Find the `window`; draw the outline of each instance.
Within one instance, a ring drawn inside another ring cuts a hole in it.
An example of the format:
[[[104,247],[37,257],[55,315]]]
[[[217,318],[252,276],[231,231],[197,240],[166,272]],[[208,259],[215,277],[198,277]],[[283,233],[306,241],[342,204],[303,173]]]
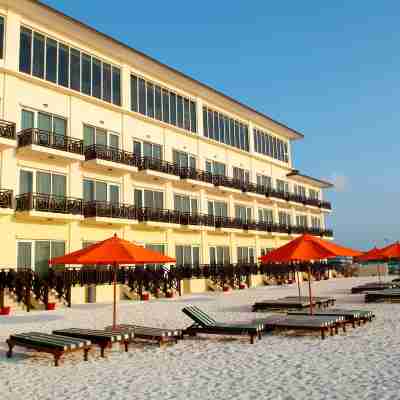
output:
[[[235,205],[235,218],[236,218],[243,221],[248,221],[252,219],[252,208],[239,205]]]
[[[230,262],[230,251],[229,246],[210,246],[209,249],[209,254],[210,264],[213,265],[220,265],[229,264]]]
[[[265,189],[271,189],[272,187],[272,178],[269,176],[257,174],[257,185],[262,187]]]
[[[309,189],[309,197],[310,199],[319,200],[319,191],[314,189]]]
[[[254,145],[254,151],[258,153],[263,154],[276,159],[283,162],[289,162],[288,147],[288,143],[267,133],[257,129],[253,129]]]
[[[222,163],[216,161],[212,161],[206,160],[205,165],[206,172],[212,173],[213,175],[222,176],[226,176],[226,165]]]
[[[149,117],[181,128],[193,132],[197,131],[196,103],[188,98],[180,95],[161,87],[155,83],[131,74],[131,79],[130,83],[131,89],[131,111],[138,112]]]
[[[264,208],[259,208],[258,211],[258,218],[259,222],[262,222],[268,224],[273,224],[274,222],[273,214],[273,210]]]
[[[121,104],[121,77],[119,68],[83,53],[79,49],[70,48],[69,46],[52,39],[30,29],[22,26],[20,32],[20,44],[19,67],[20,71],[34,76],[86,94],[120,106]],[[0,35],[1,33],[1,23],[0,25]]]
[[[41,276],[45,276],[48,272],[49,267],[47,262],[52,258],[61,256],[65,254],[65,241],[49,240],[22,240],[17,242],[17,268],[20,269],[30,268]],[[60,266],[52,266],[55,267],[62,267]]]
[[[305,215],[296,215],[296,224],[297,226],[306,228],[308,224],[307,223],[307,216]]]
[[[204,136],[215,140],[238,148],[249,152],[249,147],[248,126],[234,119],[230,119],[225,115],[216,111],[214,111],[206,107],[203,107],[203,122]]]
[[[287,212],[283,211],[279,211],[278,216],[280,225],[289,226],[291,225],[291,215]]]
[[[282,181],[284,180],[277,179],[276,182],[277,187],[276,187],[278,192],[285,193],[289,193],[289,186],[288,182]]]
[[[133,153],[139,157],[143,157],[152,158],[158,160],[162,160],[162,149],[161,145],[145,141],[141,141],[135,139],[133,145]]]
[[[177,245],[175,249],[176,254],[175,259],[176,257],[176,265],[179,266],[198,266],[200,263],[200,250],[198,246],[184,245]]]
[[[304,186],[296,184],[294,184],[294,194],[302,198],[306,198],[306,188]]]
[[[35,193],[55,196],[66,197],[66,175],[56,174],[51,172],[35,170],[21,169],[19,176],[19,194],[31,193]]]
[[[233,167],[233,179],[237,180],[244,183],[249,183],[250,179],[250,172],[241,168],[235,167]]]
[[[317,216],[311,216],[311,227],[314,229],[321,229],[321,218]]]
[[[143,207],[147,208],[156,209],[164,209],[164,194],[163,192],[144,189],[138,189],[134,188],[134,205],[138,208],[143,208]]]
[[[249,263],[251,264],[255,262],[255,253],[254,248],[248,247],[237,247],[237,257],[238,263],[244,263],[248,264]]]
[[[188,196],[176,194],[174,196],[174,209],[181,212],[186,213],[194,213],[192,214],[198,213],[198,199],[196,198],[192,198]]]
[[[98,145],[118,149],[119,147],[119,135],[116,133],[107,131],[103,129],[94,127],[88,125],[84,125],[84,146]]]
[[[162,254],[166,254],[166,245],[164,244],[156,244],[148,243],[150,244],[145,244],[145,248],[148,249],[155,251]],[[163,264],[145,264],[147,269],[151,269],[156,270],[162,268],[163,268]]]
[[[210,200],[209,199],[207,203],[208,205],[208,215],[212,215],[218,217],[228,217],[228,206],[226,202]]]
[[[85,202],[99,201],[102,202],[110,202],[116,204],[120,202],[120,188],[118,184],[89,179],[83,179],[83,197]]]
[[[3,59],[4,55],[4,41],[5,23],[4,18],[0,16],[0,59]]]
[[[177,165],[182,168],[187,168],[196,169],[196,160],[195,156],[191,155],[188,153],[176,150],[173,150],[173,163]]]

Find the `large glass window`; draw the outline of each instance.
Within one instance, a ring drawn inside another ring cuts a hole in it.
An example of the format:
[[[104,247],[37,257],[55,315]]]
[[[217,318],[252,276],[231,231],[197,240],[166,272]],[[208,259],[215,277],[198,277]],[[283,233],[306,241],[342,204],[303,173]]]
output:
[[[264,208],[259,208],[258,211],[258,221],[261,222],[269,224],[273,224],[274,223],[273,214],[273,210]]]
[[[155,117],[156,119],[161,121],[162,119],[162,102],[161,89],[159,86],[155,86],[155,103],[154,101],[155,107]]]
[[[103,89],[103,100],[107,102],[111,102],[111,78],[112,80],[111,73],[111,65],[109,64],[103,63],[102,65],[103,69],[102,69]]]
[[[119,203],[120,199],[120,188],[118,184],[89,179],[83,179],[83,193],[84,201],[88,202],[95,201],[108,202],[115,203]]]
[[[262,187],[266,190],[272,188],[272,180],[270,176],[263,175],[257,174],[257,185]]]
[[[182,168],[187,168],[196,169],[196,157],[188,153],[176,150],[173,150],[173,163],[177,165]]]
[[[190,196],[175,194],[174,197],[174,209],[181,212],[186,213],[198,213],[198,199],[194,198],[191,198]]]
[[[238,263],[246,263],[246,264],[255,262],[255,253],[254,248],[248,247],[237,247],[237,255]]]
[[[93,58],[92,61],[92,95],[97,98],[101,99],[102,93],[102,79],[101,62],[100,60]]]
[[[152,159],[162,160],[162,149],[161,145],[149,142],[134,139],[133,149],[133,153],[138,156],[141,157],[154,158]]]
[[[46,41],[46,80],[55,83],[57,82],[57,43],[54,39],[47,38]]]
[[[43,79],[44,77],[45,52],[45,37],[42,35],[35,32],[34,34],[33,47],[33,69],[32,74],[37,77]]]
[[[288,149],[288,145],[286,141],[284,141],[258,129],[253,129],[254,141],[254,150],[258,153],[263,154],[276,159],[287,163],[289,160]]]
[[[91,56],[90,56],[86,54],[82,53],[82,91],[84,94],[91,95],[91,90],[92,72],[91,67],[92,61]]]
[[[146,86],[147,106],[146,112],[147,110],[147,116],[154,118],[154,85],[148,82],[147,82]]]
[[[1,60],[4,56],[4,41],[5,23],[4,18],[0,16],[0,58]]]
[[[289,212],[283,211],[279,211],[278,213],[279,223],[280,225],[289,226],[291,225],[291,216]]]
[[[155,191],[143,189],[139,189],[135,188],[134,191],[134,205],[139,208],[146,207],[144,208],[159,209],[164,209],[164,193],[159,191]]]
[[[289,186],[288,182],[286,182],[280,179],[277,179],[276,182],[276,188],[278,192],[285,193],[289,193]]]
[[[131,110],[137,112],[138,110],[138,80],[136,76],[131,76]]]
[[[87,125],[84,125],[84,130],[83,134],[84,140],[84,146],[90,146],[95,144],[102,146],[115,148],[119,148],[119,135],[116,133],[107,131],[104,129],[91,126]]]
[[[51,172],[43,171],[30,170],[20,169],[19,188],[20,194],[36,192],[36,193],[50,195],[66,197],[66,175],[56,174]]]
[[[212,161],[206,160],[205,164],[205,168],[207,172],[211,173],[214,175],[222,176],[226,176],[226,165],[222,163],[216,161]]]
[[[309,192],[309,198],[311,199],[318,200],[320,196],[318,190],[312,189],[310,188],[308,192]]]
[[[297,216],[296,214],[296,224],[297,226],[306,228],[308,224],[307,223],[307,215],[302,214],[298,214]]]
[[[177,245],[175,249],[176,257],[175,255],[176,261],[176,266],[198,266],[200,263],[200,249],[198,246],[184,245]]]
[[[228,204],[225,202],[220,201],[208,200],[207,204],[208,206],[208,214],[211,215],[218,217],[228,217]]]
[[[58,84],[63,86],[65,87],[69,87],[69,47],[59,43],[58,69]]]
[[[118,106],[121,106],[121,73],[119,68],[113,67],[112,68],[112,103]]]
[[[19,71],[30,74],[31,73],[32,53],[32,31],[29,29],[21,27],[20,36],[20,50]]]
[[[294,189],[294,194],[302,198],[306,198],[306,188],[304,186],[296,184],[294,184],[293,191]]]
[[[244,183],[249,183],[250,179],[250,172],[247,170],[237,167],[233,167],[233,177],[234,179]]]
[[[229,246],[210,246],[209,249],[209,254],[210,264],[215,265],[220,265],[229,264],[230,262],[230,251]]]
[[[252,219],[252,208],[250,207],[243,206],[239,205],[235,205],[235,218],[236,218],[243,221],[248,221]]]
[[[70,69],[71,89],[78,91],[82,90],[81,89],[81,82],[80,84],[81,76],[81,67],[80,63],[81,55],[80,51],[72,48],[70,50]]]
[[[167,123],[170,123],[170,103],[169,105],[170,98],[169,93],[166,89],[162,89],[162,94],[163,112],[163,121]]]
[[[141,114],[146,115],[146,84],[144,79],[139,79],[138,86],[139,104],[139,108],[138,110]]]

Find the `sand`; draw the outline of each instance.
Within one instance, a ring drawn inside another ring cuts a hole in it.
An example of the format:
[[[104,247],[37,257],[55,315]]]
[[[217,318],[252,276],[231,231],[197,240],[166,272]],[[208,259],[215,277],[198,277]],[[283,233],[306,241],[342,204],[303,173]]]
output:
[[[107,353],[107,359],[101,359],[97,347],[91,354],[88,362],[83,362],[80,352],[65,356],[60,367],[54,368],[51,355],[15,348],[15,358],[7,359],[5,340],[11,333],[31,331],[49,332],[58,328],[76,327],[101,329],[110,324],[112,304],[90,304],[48,312],[16,312],[13,316],[0,318],[0,400],[91,399],[272,399],[276,400],[331,399],[400,399],[399,385],[400,379],[400,304],[363,304],[363,295],[349,295],[349,287],[375,278],[353,278],[324,281],[313,284],[315,294],[335,296],[340,307],[369,309],[375,312],[376,318],[374,322],[322,341],[318,334],[297,335],[292,333],[268,334],[251,346],[247,339],[216,336],[204,336],[189,338],[163,350],[153,345],[134,344],[127,354],[117,346]],[[151,326],[183,328],[191,322],[180,310],[186,304],[197,305],[221,321],[247,321],[267,314],[251,312],[251,304],[257,300],[297,294],[296,285],[285,287],[266,287],[237,291],[227,294],[199,294],[173,299],[158,300],[147,302],[121,302],[119,309],[119,322],[134,322]]]

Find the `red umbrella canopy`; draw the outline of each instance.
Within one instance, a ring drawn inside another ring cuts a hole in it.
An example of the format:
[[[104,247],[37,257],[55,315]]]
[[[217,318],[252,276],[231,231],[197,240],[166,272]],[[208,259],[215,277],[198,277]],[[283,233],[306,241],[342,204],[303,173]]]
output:
[[[380,253],[383,259],[400,259],[400,244],[399,242],[395,242],[395,243],[383,248]]]
[[[318,260],[340,256],[348,256],[355,257],[363,253],[320,239],[320,238],[311,235],[305,234],[281,247],[259,258],[265,263],[270,262],[288,263],[294,261],[305,261]]]
[[[361,256],[357,257],[357,261],[361,262],[372,261],[377,261],[382,259],[382,254],[381,256],[382,249],[380,249],[376,247],[374,247],[374,248],[362,254]]]
[[[118,264],[156,264],[171,263],[176,261],[175,259],[135,244],[126,240],[120,239],[115,235],[110,238],[69,254],[51,259],[48,264],[75,264],[90,265],[101,264],[105,265]]]

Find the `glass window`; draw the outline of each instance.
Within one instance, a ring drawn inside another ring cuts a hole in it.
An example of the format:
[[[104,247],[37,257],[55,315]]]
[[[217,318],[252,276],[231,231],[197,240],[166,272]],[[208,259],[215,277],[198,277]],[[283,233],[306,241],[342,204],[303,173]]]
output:
[[[96,131],[95,139],[96,141],[96,145],[108,146],[107,145],[107,133],[105,130],[97,128]]]
[[[50,195],[51,193],[51,174],[49,173],[42,172],[38,171],[36,174],[36,192],[42,194],[46,194]]]
[[[233,119],[231,119],[229,120],[230,130],[230,142],[232,146],[236,146],[235,137],[235,123]]]
[[[203,128],[204,136],[207,137],[209,136],[208,129],[208,118],[207,109],[205,108],[203,108]]]
[[[95,142],[95,128],[90,126],[84,125],[84,145],[86,146],[90,146],[94,144]]]
[[[45,59],[44,43],[45,39],[44,36],[35,32],[34,34],[33,47],[33,67],[32,74],[37,77],[43,79],[44,77],[44,57]]]
[[[67,124],[66,120],[61,118],[55,117],[53,117],[53,130],[55,134],[61,136],[65,136],[66,134]]]
[[[213,114],[213,121],[214,133],[213,138],[218,141],[220,141],[219,130],[219,123],[218,114],[219,113],[215,112]]]
[[[111,102],[111,66],[110,64],[102,63],[102,71],[103,91],[102,96],[103,100],[107,102]]]
[[[226,117],[222,117],[224,118],[224,122],[225,138],[225,143],[229,145],[233,145],[232,144],[230,141],[230,128],[229,119]]]
[[[60,196],[65,197],[66,195],[66,176],[57,174],[52,174],[52,194],[56,196]]]
[[[109,133],[109,146],[113,148],[118,149],[119,147],[119,135]]]
[[[31,269],[32,267],[32,242],[17,242],[17,269]]]
[[[88,202],[93,201],[94,201],[95,197],[94,192],[94,181],[85,179],[83,181],[83,193],[84,201]]]
[[[97,181],[95,183],[95,195],[96,201],[106,202],[107,200],[107,184],[103,182]]]
[[[59,49],[58,70],[58,84],[63,86],[65,87],[69,87],[69,47],[59,43]]]
[[[184,101],[183,106],[184,104],[184,129],[188,130],[189,132],[190,128],[190,104],[189,100],[185,98]]]
[[[47,132],[52,132],[52,118],[50,114],[42,113],[38,113],[38,129]]]
[[[172,125],[176,125],[177,121],[177,115],[176,100],[176,96],[174,93],[170,92],[170,120]]]
[[[49,82],[57,83],[57,43],[56,41],[49,38],[47,38],[46,41],[46,80],[51,81]]]
[[[142,155],[142,146],[141,142],[137,141],[134,141],[133,148],[133,153],[136,155],[141,157]]]
[[[144,79],[139,79],[139,86],[138,84],[139,92],[139,112],[143,114],[144,115],[146,115],[146,87]]]
[[[136,76],[131,75],[131,110],[137,112],[138,110],[138,80]]]
[[[170,111],[169,102],[170,98],[168,90],[162,89],[162,93],[163,109],[163,121],[167,123],[171,122],[170,121]]]
[[[4,18],[0,16],[0,58],[3,58],[4,54]]]
[[[22,130],[27,129],[34,128],[34,112],[26,110],[22,110],[21,117],[21,128]]]
[[[177,98],[177,123],[178,127],[182,128],[184,127],[184,123],[183,106],[183,99],[182,97],[178,95]]]
[[[121,73],[119,68],[113,67],[112,68],[112,101],[114,105],[121,106]]]
[[[196,103],[192,101],[190,103],[190,120],[191,118],[190,125],[190,130],[193,132],[197,132],[197,120],[196,107]]]
[[[31,171],[24,170],[20,170],[19,191],[20,194],[31,193],[33,192],[33,172]]]
[[[20,35],[20,50],[19,71],[30,74],[31,72],[32,49],[32,30],[22,27],[21,26]]]
[[[142,208],[143,206],[143,191],[141,190],[135,189],[134,192],[134,203],[135,207]]]
[[[114,185],[110,185],[109,188],[109,201],[114,204],[120,203],[119,202],[119,186]]]
[[[73,90],[80,91],[80,78],[81,72],[80,57],[80,53],[78,50],[71,48],[70,51],[70,69],[71,87]]]
[[[214,138],[214,134],[213,113],[211,110],[208,110],[208,137],[213,138]]]
[[[49,266],[48,265],[48,261],[50,258],[50,241],[35,241],[35,263],[34,268],[35,272],[42,276],[48,273]]]
[[[91,58],[89,55],[82,53],[82,91],[84,94],[91,95],[91,83],[92,79],[91,62]]]
[[[161,89],[159,86],[155,86],[155,117],[156,119],[161,121],[162,119],[162,104]]]
[[[220,113],[219,118],[219,124],[220,140],[222,143],[226,143],[225,136],[224,118]]]
[[[92,95],[97,98],[101,99],[102,92],[101,88],[102,84],[101,67],[101,61],[97,59],[93,58],[92,61]]]
[[[150,83],[147,82],[147,86],[146,84],[147,90],[147,116],[154,118],[154,85]]]

